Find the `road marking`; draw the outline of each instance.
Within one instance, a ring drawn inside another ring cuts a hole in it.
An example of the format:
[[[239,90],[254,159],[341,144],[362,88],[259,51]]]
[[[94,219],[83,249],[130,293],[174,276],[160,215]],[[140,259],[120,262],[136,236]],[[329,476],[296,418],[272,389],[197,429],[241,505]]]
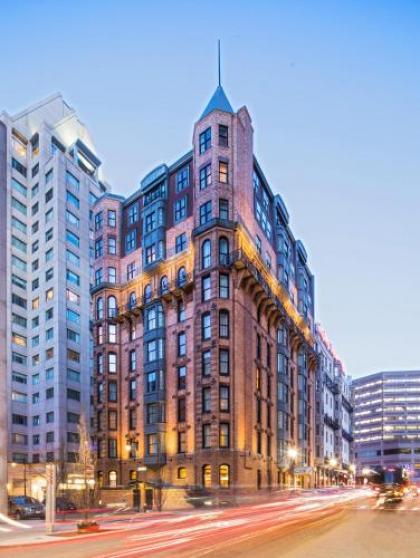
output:
[[[239,519],[220,521],[213,522],[206,525],[198,525],[190,527],[184,527],[181,532],[190,534],[193,533],[216,529],[223,529],[240,526],[250,522],[250,519],[243,519],[239,518]],[[155,533],[145,534],[137,536],[132,536],[128,538],[131,540],[142,540],[156,538],[177,536],[179,533],[179,529],[168,531],[160,531]]]
[[[118,554],[106,555],[106,558],[123,558],[130,555],[142,552],[165,548],[181,544],[188,542],[192,540],[191,538],[181,538],[170,541],[166,541],[152,546],[144,547],[139,547],[132,549],[128,550]]]

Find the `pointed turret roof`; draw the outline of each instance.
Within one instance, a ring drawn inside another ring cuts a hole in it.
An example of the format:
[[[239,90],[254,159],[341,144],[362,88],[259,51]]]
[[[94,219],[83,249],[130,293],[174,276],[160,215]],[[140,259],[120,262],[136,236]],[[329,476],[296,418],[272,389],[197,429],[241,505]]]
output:
[[[233,114],[234,112],[230,103],[221,85],[219,84],[200,118],[200,120],[202,119],[215,110],[219,110],[225,112]]]

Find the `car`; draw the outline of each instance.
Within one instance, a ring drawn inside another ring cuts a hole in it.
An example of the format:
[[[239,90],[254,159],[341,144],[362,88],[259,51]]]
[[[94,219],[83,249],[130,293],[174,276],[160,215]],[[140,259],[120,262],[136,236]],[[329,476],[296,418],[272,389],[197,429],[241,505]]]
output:
[[[381,487],[381,489],[378,494],[378,497],[383,499],[385,503],[402,502],[404,495],[404,491],[403,487],[397,484],[386,484]]]
[[[18,520],[25,519],[34,518],[45,519],[45,508],[43,504],[39,501],[34,498],[22,495],[24,496],[13,496],[9,498],[9,514]]]
[[[410,485],[410,493],[413,497],[417,497],[419,495],[418,488],[416,485],[412,485],[411,487]]]
[[[57,497],[56,500],[56,510],[59,511],[75,511],[77,510],[77,506],[69,499],[64,497]]]
[[[77,506],[69,499],[65,497],[56,496],[56,511],[59,512],[77,511]],[[42,504],[46,505],[46,500],[44,499]]]

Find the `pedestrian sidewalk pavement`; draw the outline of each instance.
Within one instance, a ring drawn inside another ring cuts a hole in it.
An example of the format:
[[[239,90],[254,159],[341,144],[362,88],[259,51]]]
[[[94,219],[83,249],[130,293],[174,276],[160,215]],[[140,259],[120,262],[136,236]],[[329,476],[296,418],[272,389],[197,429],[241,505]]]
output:
[[[37,544],[62,540],[64,536],[67,539],[94,536],[99,534],[95,532],[81,535],[77,533],[77,524],[79,518],[60,520],[56,521],[52,534],[46,532],[45,521],[39,519],[19,521],[0,515],[0,547],[19,546]],[[130,524],[134,529],[139,522],[160,518],[162,519],[172,517],[176,512],[153,512],[145,514],[136,512],[137,513],[112,514],[90,516],[103,527],[102,532],[111,531],[130,528]]]

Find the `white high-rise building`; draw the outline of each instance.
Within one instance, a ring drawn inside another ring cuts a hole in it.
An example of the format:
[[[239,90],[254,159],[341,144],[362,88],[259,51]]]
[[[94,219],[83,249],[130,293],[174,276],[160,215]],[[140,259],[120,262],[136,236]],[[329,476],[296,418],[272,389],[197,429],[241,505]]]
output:
[[[59,93],[15,115],[0,114],[0,431],[0,486],[4,488],[8,468],[9,492],[42,496],[42,476],[38,476],[47,461],[56,461],[61,472],[69,470],[68,464],[75,460],[78,449],[78,419],[83,412],[90,419],[92,340],[90,330],[90,307],[91,261],[93,249],[92,205],[107,189],[100,177],[100,161],[97,156],[89,132]],[[0,495],[5,506],[5,490]]]

